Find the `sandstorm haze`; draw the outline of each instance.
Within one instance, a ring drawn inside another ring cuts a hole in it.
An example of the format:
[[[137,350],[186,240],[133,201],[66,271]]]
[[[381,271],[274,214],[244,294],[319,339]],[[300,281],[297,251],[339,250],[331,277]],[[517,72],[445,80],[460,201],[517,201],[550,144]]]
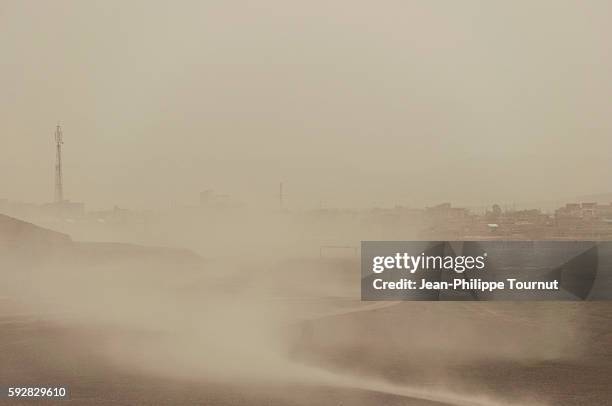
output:
[[[612,312],[608,302],[533,303],[361,301],[358,251],[361,241],[423,240],[427,241],[576,239],[602,241],[612,239],[611,136],[612,3],[602,1],[254,1],[0,1],[0,309],[0,382],[16,385],[70,385],[73,403],[81,405],[196,404],[267,406],[345,405],[568,406],[607,404],[610,398]],[[63,199],[59,180],[54,203],[55,125],[63,127]],[[543,212],[544,201],[555,201],[553,213]]]
[[[251,1],[113,2],[45,1],[0,1],[0,140],[0,176],[4,197],[33,202],[51,201],[53,194],[53,129],[58,120],[63,124],[66,140],[64,165],[66,197],[94,207],[123,206],[147,209],[196,201],[199,190],[216,189],[252,205],[275,206],[278,181],[286,182],[287,203],[293,207],[395,205],[421,206],[447,200],[464,204],[560,199],[583,194],[609,192],[612,118],[609,113],[612,62],[610,18],[612,6],[604,1],[323,2]]]

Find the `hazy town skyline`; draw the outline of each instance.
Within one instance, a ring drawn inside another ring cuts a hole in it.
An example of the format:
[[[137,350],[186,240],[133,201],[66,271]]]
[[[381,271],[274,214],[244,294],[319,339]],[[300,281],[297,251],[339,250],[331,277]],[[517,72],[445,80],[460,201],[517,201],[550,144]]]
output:
[[[611,119],[609,109],[612,92],[609,17],[612,3],[600,1],[485,2],[472,0],[459,3],[419,1],[371,3],[267,1],[263,2],[185,1],[179,5],[161,2],[0,1],[0,123],[0,170],[1,198],[38,202],[53,200],[53,132],[58,120],[65,130],[65,197],[97,208],[117,205],[139,208],[195,203],[201,190],[213,189],[254,205],[275,203],[279,182],[285,182],[288,203],[295,207],[325,205],[349,207],[402,204],[420,206],[446,201],[469,204],[563,200],[572,196],[612,192]]]

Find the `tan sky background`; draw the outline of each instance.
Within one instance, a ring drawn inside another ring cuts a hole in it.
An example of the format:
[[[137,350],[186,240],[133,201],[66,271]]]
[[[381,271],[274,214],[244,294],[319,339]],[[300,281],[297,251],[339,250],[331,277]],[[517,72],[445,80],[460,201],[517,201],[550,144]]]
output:
[[[428,1],[120,1],[0,1],[0,198],[40,202],[53,199],[53,128],[59,119],[65,128],[65,196],[97,208],[115,204],[136,208],[195,203],[199,190],[211,188],[257,204],[273,204],[280,180],[284,181],[288,202],[295,206],[354,206],[406,204],[416,206],[449,200],[463,204],[545,200],[612,191],[612,3],[608,1]]]

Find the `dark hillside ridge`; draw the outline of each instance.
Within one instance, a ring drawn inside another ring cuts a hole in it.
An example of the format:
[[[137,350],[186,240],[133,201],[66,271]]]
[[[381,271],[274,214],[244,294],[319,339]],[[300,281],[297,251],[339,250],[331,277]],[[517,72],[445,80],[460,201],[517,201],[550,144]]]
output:
[[[103,263],[128,260],[174,262],[178,264],[199,264],[203,259],[190,250],[164,247],[151,247],[125,243],[103,242],[85,242],[73,241],[69,235],[40,227],[24,221],[0,214],[0,251],[6,261],[10,258],[27,262],[50,261],[54,258],[69,262],[74,261],[81,263]],[[4,262],[0,257],[0,263]]]
[[[63,245],[71,244],[72,240],[69,235],[43,228],[30,223],[1,214],[0,215],[0,245],[17,246],[28,244],[45,244],[54,245],[58,244]]]

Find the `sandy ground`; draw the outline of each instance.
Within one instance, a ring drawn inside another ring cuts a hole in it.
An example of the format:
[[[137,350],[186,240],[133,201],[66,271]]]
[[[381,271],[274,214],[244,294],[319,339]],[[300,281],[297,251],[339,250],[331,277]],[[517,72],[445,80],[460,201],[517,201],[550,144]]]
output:
[[[355,260],[291,259],[279,261],[204,261],[186,252],[121,244],[75,244],[65,238],[14,219],[6,222],[18,232],[8,235],[1,259],[4,284],[0,285],[0,386],[68,385],[72,399],[65,401],[34,401],[0,400],[9,404],[143,405],[296,405],[367,406],[371,405],[538,406],[612,405],[612,302],[360,302],[358,265]]]
[[[320,366],[344,374],[363,377],[362,381],[383,379],[396,385],[410,385],[436,392],[449,390],[463,393],[484,395],[514,404],[583,405],[609,405],[612,401],[612,304],[602,303],[541,304],[536,321],[532,305],[469,303],[403,303],[374,307],[365,305],[362,311],[346,311],[300,323],[291,356],[297,362]],[[109,326],[90,326],[70,321],[47,321],[41,316],[9,314],[5,305],[0,328],[0,382],[18,385],[37,384],[59,384],[71,386],[71,401],[44,401],[45,404],[112,405],[387,405],[430,405],[455,403],[432,401],[370,389],[294,383],[265,384],[244,382],[233,384],[209,382],[205,379],[177,379],[131,370],[104,355],[108,344],[122,335],[132,336],[145,333],[119,330]],[[583,328],[545,355],[537,353],[554,346],[549,334],[564,334],[555,330],[542,335],[541,310],[554,308],[564,313],[572,323],[579,323]],[[472,345],[463,341],[462,326],[471,328],[470,337],[483,337]],[[425,323],[430,334],[426,341],[422,336]],[[386,326],[382,336],[376,326]],[[517,354],[512,351],[526,349],[527,353]],[[10,404],[28,404],[11,399]]]

